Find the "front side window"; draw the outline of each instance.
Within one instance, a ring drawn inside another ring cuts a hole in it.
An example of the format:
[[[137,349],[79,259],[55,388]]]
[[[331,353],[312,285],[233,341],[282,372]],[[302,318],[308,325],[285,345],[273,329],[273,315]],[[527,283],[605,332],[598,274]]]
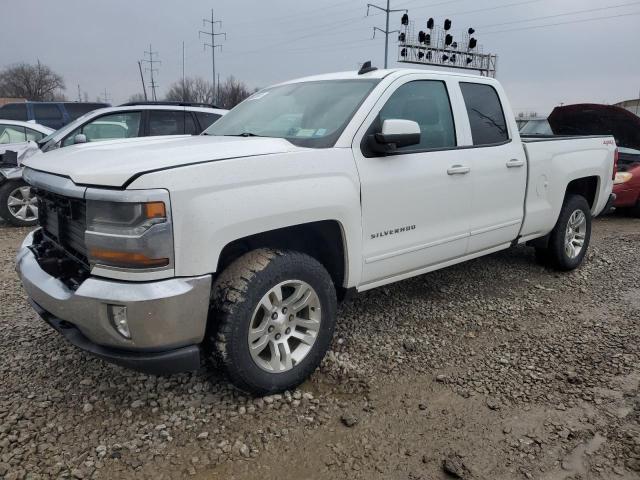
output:
[[[0,124],[0,144],[4,144],[23,143],[27,141],[24,127],[13,125],[6,125]]]
[[[273,87],[256,93],[244,101],[204,131],[204,135],[223,136],[260,136],[286,139],[294,145],[311,148],[327,148],[333,146],[361,104],[379,81],[375,79],[356,79],[352,80],[336,80],[301,82]]]
[[[459,83],[461,88],[470,122],[473,144],[476,146],[489,145],[503,143],[509,140],[509,136],[504,113],[499,97],[495,89],[491,85],[472,83]]]
[[[179,111],[149,110],[149,136],[181,135],[185,133],[185,111]]]
[[[391,119],[409,120],[416,122],[420,127],[421,135],[419,144],[406,147],[398,148],[399,152],[405,152],[451,148],[455,147],[457,143],[453,115],[450,102],[445,83],[440,81],[426,81],[414,81],[404,84],[395,91],[381,110],[373,128],[377,131],[381,131],[383,121]]]
[[[71,132],[64,140],[62,146],[74,145],[76,135],[83,134],[86,136],[87,142],[92,142],[117,139],[135,138],[140,135],[141,112],[128,112],[116,113],[99,117]]]

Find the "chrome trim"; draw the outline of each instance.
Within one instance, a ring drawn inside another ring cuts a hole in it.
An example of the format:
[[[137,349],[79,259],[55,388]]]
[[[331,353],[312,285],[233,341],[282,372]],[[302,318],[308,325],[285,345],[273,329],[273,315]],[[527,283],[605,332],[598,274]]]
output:
[[[100,345],[136,351],[166,350],[201,343],[204,337],[208,313],[212,275],[184,278],[172,278],[164,281],[134,283],[102,279],[91,277],[84,281],[76,291],[70,290],[63,283],[40,268],[33,253],[29,248],[33,241],[33,234],[28,234],[16,258],[16,268],[27,294],[40,306],[55,317],[73,324],[91,341]],[[128,322],[132,338],[128,340],[120,335],[111,324],[107,309],[108,304],[127,306]]]
[[[156,201],[163,201],[169,208],[170,200],[170,196],[168,190],[162,189],[138,190],[118,190],[87,188],[85,196],[87,200],[105,201],[123,203],[140,203]],[[170,209],[167,208],[168,215]]]
[[[72,180],[68,178],[42,172],[26,167],[22,174],[22,178],[31,185],[37,188],[41,188],[50,192],[69,197],[83,199],[87,188],[85,187],[81,187],[74,184]]]

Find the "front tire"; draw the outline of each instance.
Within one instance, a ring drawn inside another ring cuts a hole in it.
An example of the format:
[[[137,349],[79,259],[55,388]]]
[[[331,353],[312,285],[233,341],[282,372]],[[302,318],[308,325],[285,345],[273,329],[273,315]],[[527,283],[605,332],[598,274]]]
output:
[[[267,249],[258,249],[244,255],[232,263],[217,279],[212,290],[212,312],[209,345],[221,362],[233,384],[240,389],[255,395],[263,395],[293,389],[307,379],[318,367],[330,345],[334,331],[337,305],[335,289],[331,277],[323,266],[312,257],[298,252]]]
[[[14,226],[19,227],[27,227],[36,225],[38,220],[38,215],[37,198],[33,194],[30,186],[21,180],[19,181],[9,181],[0,186],[0,216]]]
[[[590,242],[592,223],[591,211],[587,201],[582,195],[569,195],[565,200],[556,225],[550,235],[548,249],[544,252],[550,266],[561,271],[570,271],[580,266],[586,254]]]

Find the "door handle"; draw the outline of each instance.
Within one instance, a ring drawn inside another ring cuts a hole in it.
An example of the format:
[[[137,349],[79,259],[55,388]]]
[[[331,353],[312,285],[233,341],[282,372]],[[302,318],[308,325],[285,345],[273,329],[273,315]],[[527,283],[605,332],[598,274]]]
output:
[[[461,165],[452,165],[447,171],[448,175],[464,175],[469,173],[471,169],[467,166]]]
[[[513,160],[509,160],[506,164],[507,168],[518,168],[524,166],[525,162],[524,160],[516,159],[511,159]]]

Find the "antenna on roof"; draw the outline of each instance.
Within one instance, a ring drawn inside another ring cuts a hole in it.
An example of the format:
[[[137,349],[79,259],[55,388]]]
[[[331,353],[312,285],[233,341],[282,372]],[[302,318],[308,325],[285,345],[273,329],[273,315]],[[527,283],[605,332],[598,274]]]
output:
[[[362,66],[358,72],[358,75],[361,75],[372,72],[377,70],[377,67],[373,67],[371,64],[371,61],[367,61],[362,64]]]

